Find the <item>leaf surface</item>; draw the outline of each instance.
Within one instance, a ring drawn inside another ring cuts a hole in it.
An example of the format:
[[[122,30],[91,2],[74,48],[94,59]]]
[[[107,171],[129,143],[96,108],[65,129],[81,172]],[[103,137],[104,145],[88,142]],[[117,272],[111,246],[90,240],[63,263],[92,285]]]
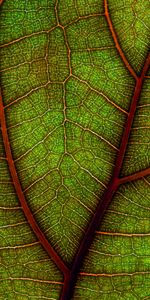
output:
[[[54,1],[9,1],[5,0],[1,7],[1,76],[2,96],[0,100],[1,121],[0,154],[0,212],[1,216],[0,239],[1,263],[0,279],[1,283],[0,292],[1,299],[59,299],[63,300],[76,299],[100,299],[105,300],[146,299],[150,298],[150,265],[149,260],[150,244],[150,149],[149,98],[150,94],[149,75],[150,58],[149,53],[149,1],[114,0]]]

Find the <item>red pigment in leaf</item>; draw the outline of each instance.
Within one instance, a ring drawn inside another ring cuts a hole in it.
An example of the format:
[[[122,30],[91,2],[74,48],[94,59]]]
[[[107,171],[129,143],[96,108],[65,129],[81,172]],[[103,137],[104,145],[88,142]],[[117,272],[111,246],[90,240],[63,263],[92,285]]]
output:
[[[122,178],[119,177],[123,162],[124,157],[128,143],[132,125],[135,114],[136,109],[138,100],[140,95],[144,79],[150,64],[150,54],[148,55],[141,73],[141,75],[137,75],[129,63],[124,54],[119,44],[116,32],[115,32],[109,13],[107,0],[104,0],[105,16],[116,47],[120,56],[126,67],[135,80],[136,82],[131,104],[127,120],[122,138],[120,148],[116,160],[114,171],[112,177],[104,194],[98,205],[94,215],[91,220],[75,256],[70,270],[56,252],[50,244],[44,234],[39,227],[28,205],[24,195],[22,189],[16,169],[12,155],[6,124],[4,108],[2,100],[2,96],[0,96],[0,115],[2,134],[6,155],[7,160],[9,169],[17,195],[27,220],[39,241],[47,253],[50,257],[55,263],[64,276],[64,286],[62,291],[61,300],[70,300],[73,294],[74,288],[77,278],[79,272],[84,258],[94,238],[94,234],[99,226],[106,211],[112,199],[114,194],[118,188],[120,184],[141,178],[142,177],[150,174],[150,168]],[[1,3],[4,1],[0,1],[0,5]]]

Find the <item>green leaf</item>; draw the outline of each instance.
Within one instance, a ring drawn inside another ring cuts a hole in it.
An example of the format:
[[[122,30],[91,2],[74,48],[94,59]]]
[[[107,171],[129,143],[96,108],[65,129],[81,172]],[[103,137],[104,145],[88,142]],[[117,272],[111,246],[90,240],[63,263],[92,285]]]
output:
[[[13,300],[56,299],[67,300],[72,299],[130,300],[150,299],[150,120],[149,99],[150,95],[149,74],[150,59],[149,50],[149,0],[117,0],[80,0],[52,1],[45,0],[11,1],[6,0],[1,2],[1,81],[2,95],[0,99],[0,116],[1,124],[0,147],[0,299]]]

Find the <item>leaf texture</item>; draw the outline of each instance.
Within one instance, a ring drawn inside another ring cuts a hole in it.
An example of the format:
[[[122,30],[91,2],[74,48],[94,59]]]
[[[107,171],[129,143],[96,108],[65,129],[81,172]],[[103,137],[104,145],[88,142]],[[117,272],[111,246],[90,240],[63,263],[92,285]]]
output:
[[[149,51],[149,0],[117,0],[99,0],[15,1],[4,0],[1,7],[1,79],[2,95],[0,99],[1,126],[0,147],[0,268],[0,299],[32,300],[37,299],[82,299],[123,300],[150,299],[150,147],[149,100],[150,96],[149,73],[150,58]]]

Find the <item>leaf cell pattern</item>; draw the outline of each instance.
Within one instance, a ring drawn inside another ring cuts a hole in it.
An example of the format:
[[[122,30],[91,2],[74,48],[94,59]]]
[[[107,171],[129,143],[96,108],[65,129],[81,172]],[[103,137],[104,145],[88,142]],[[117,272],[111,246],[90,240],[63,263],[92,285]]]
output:
[[[82,0],[50,1],[46,0],[10,1],[1,1],[1,78],[0,117],[1,125],[0,148],[0,278],[0,299],[16,300],[53,299],[69,300],[74,299],[100,299],[104,300],[149,299],[150,295],[150,133],[149,117],[150,79],[149,67],[150,63],[149,45],[150,9],[148,0]]]

